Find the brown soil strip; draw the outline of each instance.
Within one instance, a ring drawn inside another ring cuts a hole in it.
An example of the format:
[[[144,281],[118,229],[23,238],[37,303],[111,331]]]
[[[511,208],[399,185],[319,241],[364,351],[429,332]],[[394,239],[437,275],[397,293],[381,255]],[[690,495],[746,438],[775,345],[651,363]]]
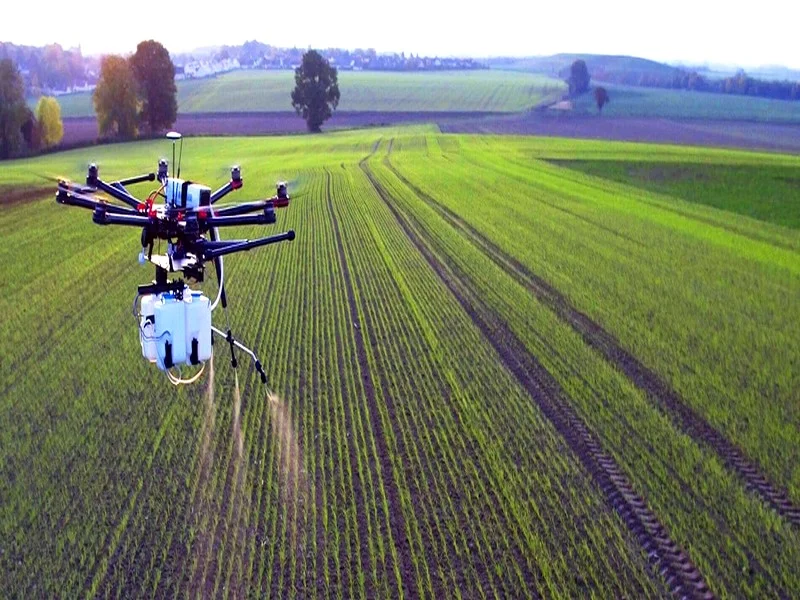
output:
[[[472,117],[438,122],[442,133],[468,133],[549,136],[568,138],[612,140],[670,144],[768,150],[793,153],[800,152],[800,123],[775,123],[738,120],[666,118],[660,117],[616,117],[592,115],[566,115],[559,117],[531,111],[507,115],[488,115],[480,118]]]
[[[629,480],[614,459],[603,451],[595,436],[572,408],[556,380],[536,359],[508,326],[469,286],[467,277],[452,264],[446,265],[431,251],[412,225],[413,215],[408,219],[398,211],[387,192],[374,177],[365,164],[364,171],[378,194],[393,214],[399,225],[495,350],[505,366],[516,378],[563,438],[605,495],[607,501],[616,511],[639,542],[655,574],[662,575],[672,593],[679,598],[714,598],[703,577],[684,550],[680,548],[643,499],[635,491]]]
[[[356,351],[359,364],[359,371],[362,375],[372,429],[375,433],[375,441],[382,474],[387,496],[389,525],[398,554],[403,596],[410,598],[419,598],[419,593],[409,540],[406,534],[405,520],[398,485],[394,478],[391,457],[392,453],[388,446],[386,433],[381,419],[372,376],[369,366],[362,329],[354,327],[352,332],[356,345]],[[327,172],[326,193],[332,220],[348,301],[352,323],[360,322],[354,286],[347,261],[342,239],[340,227],[333,207],[331,189],[331,176]],[[391,422],[395,422],[393,400],[385,393],[381,399],[385,403]],[[388,389],[384,381],[383,390]],[[403,444],[398,440],[398,446]]]
[[[53,185],[45,186],[35,186],[33,187],[24,185],[4,187],[0,188],[0,206],[7,207],[19,204],[40,200],[49,196],[52,198],[55,196],[56,187],[55,182]]]
[[[609,333],[589,317],[572,306],[565,296],[518,261],[508,255],[491,241],[456,214],[417,187],[396,170],[386,159],[385,163],[392,172],[422,200],[430,206],[452,226],[464,234],[491,259],[519,283],[528,289],[560,318],[580,334],[586,344],[595,349],[629,379],[685,433],[697,442],[712,449],[726,466],[744,480],[746,486],[794,526],[800,526],[800,508],[792,503],[786,491],[771,482],[756,463],[748,459],[740,449],[706,421],[704,417],[688,405],[663,380],[628,351]]]

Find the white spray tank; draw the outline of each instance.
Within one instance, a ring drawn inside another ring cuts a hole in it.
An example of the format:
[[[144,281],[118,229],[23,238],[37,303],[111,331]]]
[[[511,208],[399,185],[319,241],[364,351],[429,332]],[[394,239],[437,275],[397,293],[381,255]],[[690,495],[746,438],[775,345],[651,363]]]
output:
[[[157,295],[153,294],[147,294],[142,297],[141,304],[140,339],[143,356],[151,362],[156,362],[157,358],[157,351],[155,337],[155,305],[158,299]]]
[[[199,291],[187,291],[184,297],[185,302],[186,334],[186,353],[188,363],[195,365],[210,359],[212,351],[211,312],[209,298]]]
[[[155,331],[157,354],[157,364],[160,369],[164,370],[187,362],[186,341],[186,304],[172,292],[166,292],[160,295],[160,299],[155,305],[154,311],[155,321]],[[187,288],[184,293],[189,293]]]

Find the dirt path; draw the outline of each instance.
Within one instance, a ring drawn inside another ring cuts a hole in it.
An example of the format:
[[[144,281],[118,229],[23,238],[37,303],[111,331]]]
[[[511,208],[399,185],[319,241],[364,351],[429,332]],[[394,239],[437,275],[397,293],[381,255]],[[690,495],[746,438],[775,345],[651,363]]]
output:
[[[800,154],[800,124],[763,123],[746,121],[688,120],[657,118],[580,116],[572,115],[561,117],[543,116],[535,112],[513,114],[477,112],[335,112],[325,126],[326,130],[370,127],[412,123],[436,123],[444,133],[475,133],[548,136],[575,138],[649,142],[748,149],[760,149]],[[274,135],[306,132],[305,122],[292,112],[196,113],[179,115],[173,128],[187,135]],[[91,144],[98,136],[95,117],[64,118],[64,138],[61,145],[69,147]]]
[[[760,149],[800,154],[800,124],[764,123],[748,121],[733,121],[702,119],[679,119],[632,117],[613,117],[590,115],[564,115],[560,116],[542,115],[536,112],[508,115],[495,115],[478,118],[453,119],[439,124],[444,133],[471,133],[548,136],[575,138],[664,143],[683,145],[723,147],[745,149]]]

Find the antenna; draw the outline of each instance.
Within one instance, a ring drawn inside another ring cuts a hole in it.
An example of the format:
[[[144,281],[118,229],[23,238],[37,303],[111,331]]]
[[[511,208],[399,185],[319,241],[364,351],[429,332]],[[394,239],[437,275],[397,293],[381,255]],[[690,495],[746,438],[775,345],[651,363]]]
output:
[[[177,177],[180,178],[181,165],[182,155],[183,142],[183,138],[181,138],[181,142],[180,146],[178,162],[177,169]]]
[[[172,140],[173,144],[172,152],[173,154],[172,158],[173,172],[173,178],[175,175],[175,145],[177,140],[180,139],[182,140],[182,136],[181,134],[175,131],[171,131],[166,134],[166,137],[171,140]],[[179,178],[180,170],[178,166],[178,176]],[[181,142],[181,155],[182,153],[182,141]]]

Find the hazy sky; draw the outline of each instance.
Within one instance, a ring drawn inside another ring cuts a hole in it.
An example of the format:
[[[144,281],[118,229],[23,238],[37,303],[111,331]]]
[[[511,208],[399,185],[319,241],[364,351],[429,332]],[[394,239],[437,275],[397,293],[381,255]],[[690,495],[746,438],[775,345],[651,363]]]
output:
[[[702,0],[672,0],[654,3],[643,0],[612,0],[543,2],[496,0],[480,3],[407,0],[388,2],[369,0],[256,2],[249,0],[219,2],[177,1],[108,3],[82,0],[37,0],[33,5],[11,0],[4,6],[0,20],[0,40],[37,46],[57,42],[66,47],[81,45],[84,54],[129,53],[142,39],[157,39],[173,53],[209,45],[238,44],[253,38],[276,46],[365,48],[372,47],[379,51],[402,51],[427,55],[514,56],[577,52],[636,55],[657,60],[726,63],[747,67],[776,63],[800,69],[799,27],[800,3],[796,0],[762,0],[758,2],[709,2]]]

